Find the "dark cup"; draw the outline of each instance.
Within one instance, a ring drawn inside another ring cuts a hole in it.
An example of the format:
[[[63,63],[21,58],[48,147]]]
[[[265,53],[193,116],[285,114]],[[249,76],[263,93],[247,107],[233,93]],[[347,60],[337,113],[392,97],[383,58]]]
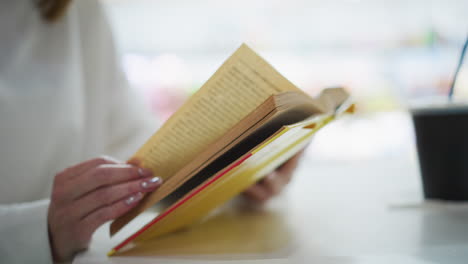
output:
[[[435,108],[420,108],[411,110],[415,129],[417,146],[419,161],[422,177],[423,190],[425,198],[458,201],[468,200],[468,105],[462,106],[455,106]]]

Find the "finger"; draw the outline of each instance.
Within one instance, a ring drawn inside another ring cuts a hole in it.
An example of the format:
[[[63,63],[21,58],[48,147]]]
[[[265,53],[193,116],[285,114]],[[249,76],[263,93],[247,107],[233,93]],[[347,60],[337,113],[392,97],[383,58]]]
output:
[[[246,197],[253,201],[261,203],[267,200],[270,196],[268,192],[261,184],[258,183],[251,186],[251,187],[244,192],[245,197]]]
[[[102,207],[96,210],[85,217],[80,221],[81,225],[89,229],[93,232],[100,226],[106,222],[114,219],[124,214],[137,205],[139,201],[143,198],[143,193],[137,193],[127,197],[114,203],[107,206]]]
[[[77,199],[99,188],[109,185],[113,185],[137,179],[152,177],[152,173],[151,170],[140,168],[127,164],[104,164],[91,169],[87,172],[74,179],[67,184],[66,191],[68,191],[70,199]]]
[[[76,201],[73,206],[76,210],[76,217],[82,218],[100,207],[104,207],[114,203],[126,197],[133,195],[140,192],[145,193],[153,191],[161,185],[162,181],[160,178],[155,177],[153,178],[141,179],[110,186],[107,186],[96,190],[90,193]]]
[[[104,157],[92,159],[86,161],[70,167],[61,172],[56,175],[53,184],[51,199],[55,205],[65,204],[76,197],[80,192],[81,186],[83,184],[76,179],[80,179],[85,172],[97,166],[111,165],[115,165],[117,161],[110,158]]]
[[[284,170],[279,169],[275,171],[277,177],[280,182],[284,185],[288,184],[291,180],[293,176],[295,168],[296,167],[289,169],[282,169]]]
[[[66,178],[63,180],[69,180],[84,173],[89,170],[100,165],[109,164],[117,164],[121,162],[109,157],[98,157],[100,158],[96,158],[88,160],[73,166],[69,167],[60,173],[59,174],[60,176],[61,174],[62,178]]]
[[[282,189],[285,184],[285,180],[283,180],[280,173],[274,171],[268,175],[262,180],[260,184],[264,186],[267,191],[269,192],[270,196],[277,195]]]
[[[286,174],[290,174],[295,170],[298,165],[301,158],[303,154],[305,149],[303,149],[295,155],[290,159],[281,165],[277,170],[278,171],[281,173]]]

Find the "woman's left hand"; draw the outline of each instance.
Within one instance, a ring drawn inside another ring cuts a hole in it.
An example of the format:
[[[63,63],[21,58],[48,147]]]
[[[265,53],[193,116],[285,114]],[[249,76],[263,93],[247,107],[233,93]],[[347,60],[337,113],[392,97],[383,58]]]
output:
[[[275,170],[266,176],[261,180],[252,186],[242,194],[248,199],[258,203],[262,203],[266,201],[280,193],[284,188],[291,180],[294,172],[304,151],[302,150]]]

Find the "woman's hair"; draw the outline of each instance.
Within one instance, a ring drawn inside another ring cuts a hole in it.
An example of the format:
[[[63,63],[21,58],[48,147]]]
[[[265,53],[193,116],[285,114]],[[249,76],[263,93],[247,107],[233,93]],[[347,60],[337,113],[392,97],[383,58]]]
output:
[[[65,13],[71,1],[72,0],[39,0],[38,2],[37,0],[37,5],[40,11],[42,17],[45,21],[50,22],[54,22],[60,19]]]

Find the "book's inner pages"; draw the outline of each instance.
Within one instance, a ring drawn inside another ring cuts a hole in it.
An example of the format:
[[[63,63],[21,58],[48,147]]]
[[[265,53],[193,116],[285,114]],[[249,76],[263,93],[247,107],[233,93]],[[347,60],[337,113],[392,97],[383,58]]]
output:
[[[269,107],[269,99],[273,99],[275,107],[253,125],[245,129],[240,128],[244,124],[249,124],[249,122],[241,122],[230,130],[238,134],[237,138],[228,144],[210,159],[204,159],[208,161],[200,167],[195,174],[190,176],[188,181],[182,184],[174,191],[163,199],[157,207],[162,211],[180,199],[192,190],[235,161],[274,134],[284,126],[290,125],[305,120],[317,114],[332,113],[350,97],[343,88],[329,88],[322,91],[318,98],[311,98],[300,93],[292,92],[288,92],[270,97],[258,110],[262,110],[262,106]],[[242,121],[248,120],[251,117],[258,116],[258,112],[254,111]]]
[[[322,112],[313,104],[311,104],[311,99],[296,93],[292,94],[283,94],[276,96],[277,107],[254,126],[244,132],[241,136],[241,140],[235,145],[228,148],[212,162],[205,166],[193,176],[160,202],[158,206],[159,210],[164,210],[184,196],[192,190],[210,178],[218,172],[229,165],[267,139],[283,127],[283,126],[293,124],[304,120],[314,115]]]
[[[113,249],[110,254],[120,250],[133,241],[138,242],[179,229],[190,224],[207,214],[208,212],[236,195],[267,173],[299,151],[316,131],[331,120],[350,109],[349,104],[345,109],[347,94],[343,89],[328,89],[320,95],[318,99],[312,99],[299,94],[287,93],[271,97],[258,109],[252,113],[234,127],[228,134],[237,128],[242,127],[253,114],[262,117],[257,126],[252,126],[248,129],[239,129],[241,136],[246,135],[239,143],[229,148],[220,156],[207,166],[203,167],[199,172],[186,183],[175,191],[169,198],[165,199],[166,205],[158,202],[159,215]],[[230,171],[234,168],[250,157],[254,157],[244,166],[240,166],[240,174],[229,175]],[[259,111],[264,105],[268,106],[274,101],[274,111]],[[261,113],[267,113],[264,117]]]
[[[170,117],[158,131],[146,142],[128,162],[135,165],[151,169],[156,176],[161,177],[164,181],[158,191],[150,194],[132,210],[112,223],[111,228],[112,235],[137,215],[176,187],[179,180],[184,180],[193,168],[198,168],[200,164],[195,164],[194,160],[201,161],[197,157],[211,144],[224,135],[235,125],[271,96],[290,91],[300,93],[305,97],[309,97],[284,77],[250,48],[243,44],[215,73],[174,115]],[[186,170],[174,181],[168,180],[184,168]]]
[[[276,119],[279,112],[288,111],[292,114],[293,107],[299,111],[305,111],[308,113],[323,113],[325,110],[316,99],[313,99],[301,93],[293,92],[287,92],[271,96],[254,111],[248,115],[233,127],[225,134],[207,147],[207,148],[166,182],[166,185],[156,191],[152,202],[156,203],[198,172],[212,162],[229,149],[240,143],[246,137],[269,122],[275,122]],[[156,194],[157,191],[160,195]]]
[[[167,180],[158,190],[152,193],[143,200],[139,205],[123,216],[114,221],[111,225],[110,233],[113,235],[140,213],[150,206],[160,201],[195,175],[199,174],[207,165],[212,163],[229,149],[233,147],[243,140],[249,135],[261,127],[267,122],[281,121],[281,116],[289,118],[294,115],[294,109],[307,113],[320,113],[331,112],[347,98],[347,93],[341,88],[335,88],[333,89],[325,89],[316,99],[297,92],[286,92],[270,97],[256,109],[234,126],[227,133],[211,144],[204,151],[198,155],[173,176]],[[301,119],[293,118],[280,123],[285,125],[296,122]],[[272,117],[279,114],[284,110],[290,114],[284,113],[278,117]],[[269,131],[268,126],[263,131]]]
[[[215,140],[223,135],[233,126],[256,108],[270,96],[288,91],[302,92],[286,79],[258,55],[245,45],[242,45],[192,97],[158,130],[131,159],[130,162],[152,170],[154,174],[164,179],[173,175]]]

